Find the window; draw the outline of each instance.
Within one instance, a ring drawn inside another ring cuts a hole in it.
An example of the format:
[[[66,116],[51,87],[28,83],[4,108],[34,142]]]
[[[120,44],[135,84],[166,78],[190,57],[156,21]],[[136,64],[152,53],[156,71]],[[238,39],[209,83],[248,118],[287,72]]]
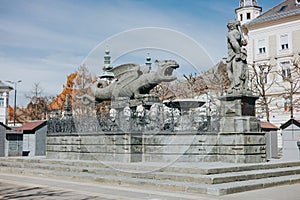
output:
[[[244,0],[240,0],[240,7],[244,7],[245,3]]]
[[[243,14],[240,14],[240,21],[243,21]]]
[[[0,98],[0,107],[4,107],[4,98]]]
[[[281,50],[288,49],[289,48],[288,41],[288,34],[283,34],[285,35],[281,35],[280,38],[280,42],[281,48],[280,46]]]
[[[279,10],[278,12],[282,12],[285,11],[288,6],[287,5],[283,5]]]
[[[282,75],[283,79],[287,78],[291,78],[291,74],[290,63],[289,61],[283,61],[285,62],[281,62],[280,65],[282,69]]]
[[[262,64],[260,65],[259,66],[259,81],[261,84],[266,83],[268,83],[268,75],[269,71],[268,73],[268,68],[266,64]]]
[[[282,51],[284,49],[288,49],[288,44],[284,44],[282,45],[281,46]]]
[[[284,102],[284,111],[288,112],[289,110],[290,112],[291,103],[291,99],[288,97],[284,97],[283,102],[284,100],[283,104]]]
[[[267,83],[268,81],[268,73],[265,69],[263,73],[264,77],[264,83]]]
[[[247,15],[247,20],[251,19],[251,13],[250,13],[245,14]]]
[[[300,0],[296,0],[296,5],[300,5]]]
[[[261,54],[266,53],[266,48],[265,47],[261,47],[260,49],[259,47],[259,53]]]
[[[258,48],[258,52],[259,54],[263,54],[266,53],[266,43],[265,39],[260,39],[262,40],[258,40],[257,44]]]
[[[283,69],[282,72],[282,76],[285,78],[290,78],[291,76],[290,69],[286,68],[287,69]]]

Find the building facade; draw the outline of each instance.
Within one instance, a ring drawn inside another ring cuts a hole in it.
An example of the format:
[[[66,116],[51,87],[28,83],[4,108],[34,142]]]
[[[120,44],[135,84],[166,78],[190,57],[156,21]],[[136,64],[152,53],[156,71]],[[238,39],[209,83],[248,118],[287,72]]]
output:
[[[8,107],[9,97],[9,93],[13,88],[5,84],[0,80],[0,122],[7,125],[8,123]]]
[[[261,103],[257,108],[257,116],[263,121],[270,121],[278,127],[291,118],[300,118],[300,71],[298,70],[300,50],[300,0],[286,0],[260,15],[255,15],[260,13],[261,9],[255,0],[240,0],[240,8],[236,9],[236,15],[237,19],[241,20],[242,28],[244,34],[248,41],[247,47],[249,68],[252,69],[252,80],[251,87],[258,84],[260,89],[264,89],[265,104],[268,104],[268,108]],[[245,12],[249,14],[252,19],[246,22],[243,16]]]
[[[240,7],[235,10],[236,16],[236,20],[238,20],[240,21],[242,25],[251,21],[256,18],[261,14],[262,8],[257,5],[257,1],[255,0],[240,0]]]
[[[46,142],[47,126],[47,122],[45,121],[31,121],[33,122],[28,122],[22,125],[22,126],[15,129],[17,131],[21,131],[23,135],[22,143],[22,147],[23,155],[32,157],[33,156],[45,156],[46,154]]]

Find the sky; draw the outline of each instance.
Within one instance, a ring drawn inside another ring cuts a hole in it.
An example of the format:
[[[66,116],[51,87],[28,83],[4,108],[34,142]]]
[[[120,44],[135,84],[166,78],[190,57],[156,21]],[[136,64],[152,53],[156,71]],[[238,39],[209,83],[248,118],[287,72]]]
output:
[[[226,44],[227,22],[234,19],[234,11],[239,5],[239,0],[185,0],[77,0],[0,0],[0,80],[4,81],[8,80],[13,81],[23,80],[17,86],[17,106],[24,106],[29,102],[24,96],[29,94],[33,87],[34,83],[38,83],[43,90],[43,95],[56,95],[60,93],[66,81],[67,75],[76,71],[81,64],[85,64],[96,75],[100,73],[103,61],[105,47],[111,50],[113,65],[131,62],[143,64],[143,58],[150,52],[151,59],[177,59],[184,67],[180,70],[187,70],[189,65],[196,66],[198,72],[207,70],[227,55]],[[263,8],[263,12],[278,4],[282,0],[258,0],[258,5]],[[13,104],[13,92],[11,92],[10,104]]]

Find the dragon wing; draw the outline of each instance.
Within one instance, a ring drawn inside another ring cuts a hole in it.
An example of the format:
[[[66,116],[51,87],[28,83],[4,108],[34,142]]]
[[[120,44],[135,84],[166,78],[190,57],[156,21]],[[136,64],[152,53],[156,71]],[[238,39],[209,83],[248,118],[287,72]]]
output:
[[[112,69],[111,72],[113,72],[115,76],[118,80],[118,84],[120,84],[124,86],[128,84],[130,82],[138,78],[139,76],[143,74],[144,73],[140,70],[140,66],[138,64],[130,63],[128,64],[126,64],[120,65]]]

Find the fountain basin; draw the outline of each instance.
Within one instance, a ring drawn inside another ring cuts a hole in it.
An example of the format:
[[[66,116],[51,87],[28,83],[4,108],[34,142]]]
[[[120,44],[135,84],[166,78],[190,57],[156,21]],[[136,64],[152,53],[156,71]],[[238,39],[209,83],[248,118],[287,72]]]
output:
[[[197,108],[203,106],[206,102],[201,100],[189,98],[190,99],[184,99],[166,100],[162,103],[168,107],[172,108],[176,108],[180,110],[181,111],[187,111],[192,108]]]

